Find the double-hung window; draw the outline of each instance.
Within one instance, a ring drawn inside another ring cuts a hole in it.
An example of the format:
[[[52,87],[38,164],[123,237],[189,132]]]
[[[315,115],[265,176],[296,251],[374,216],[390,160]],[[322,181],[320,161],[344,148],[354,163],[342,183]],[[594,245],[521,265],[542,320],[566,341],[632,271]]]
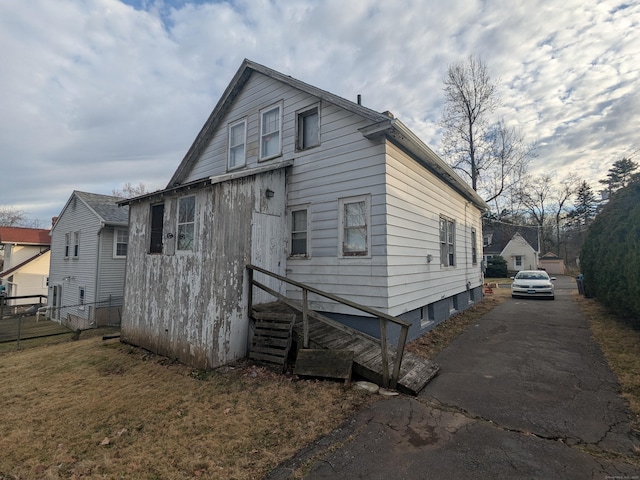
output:
[[[455,223],[453,220],[440,216],[440,249],[441,265],[446,267],[455,266]]]
[[[64,256],[65,258],[69,258],[70,256],[71,242],[71,235],[70,233],[66,233],[65,236],[65,251]]]
[[[305,207],[300,209],[291,210],[291,238],[290,255],[300,257],[309,257],[308,244],[308,211]]]
[[[114,247],[113,254],[114,258],[122,258],[126,257],[127,252],[128,240],[128,230],[119,228],[114,231]]]
[[[340,199],[340,222],[341,226],[340,230],[341,256],[345,257],[358,256],[368,256],[370,251],[370,217],[369,196],[364,196],[345,199]]]
[[[79,244],[80,238],[79,240],[80,235],[79,232],[74,232],[73,235],[74,242],[73,245],[73,257],[78,259],[79,255]]]
[[[296,146],[297,150],[302,150],[314,147],[320,145],[320,134],[319,111],[318,106],[313,107],[297,113],[297,137]]]
[[[196,196],[188,196],[179,199],[178,210],[178,230],[177,251],[194,251],[195,222]]]
[[[472,264],[475,265],[477,264],[477,237],[475,228],[471,228],[471,248]]]
[[[229,140],[228,163],[228,169],[231,170],[243,167],[246,162],[246,128],[247,124],[245,119],[229,125]]]
[[[282,130],[281,126],[282,120],[282,109],[280,105],[275,105],[260,112],[260,160],[264,160],[275,157],[281,154],[281,148]]]

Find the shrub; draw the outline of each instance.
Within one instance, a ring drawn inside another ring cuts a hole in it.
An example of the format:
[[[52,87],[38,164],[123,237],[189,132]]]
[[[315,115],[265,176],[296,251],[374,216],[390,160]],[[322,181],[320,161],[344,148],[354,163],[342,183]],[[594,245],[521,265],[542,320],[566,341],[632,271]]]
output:
[[[612,310],[622,315],[640,317],[640,184],[634,184],[617,191],[604,207],[588,230],[580,255],[580,261],[586,291]],[[636,320],[636,326],[640,328],[640,320]]]
[[[507,277],[508,273],[507,268],[507,262],[503,257],[498,255],[499,256],[494,256],[488,260],[487,265],[485,276],[489,278],[500,278]]]

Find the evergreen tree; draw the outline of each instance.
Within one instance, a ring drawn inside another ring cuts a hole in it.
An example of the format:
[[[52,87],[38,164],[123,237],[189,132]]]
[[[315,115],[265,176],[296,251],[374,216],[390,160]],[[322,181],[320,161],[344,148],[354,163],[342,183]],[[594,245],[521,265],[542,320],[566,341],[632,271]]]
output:
[[[634,172],[639,167],[638,163],[624,157],[623,159],[616,161],[609,170],[606,179],[598,181],[602,184],[606,185],[610,196],[618,190],[627,186],[631,183]]]
[[[571,216],[577,219],[580,225],[584,226],[589,225],[595,216],[598,202],[592,188],[588,185],[586,181],[583,181],[578,188],[576,192],[576,200],[574,204],[575,209],[571,214]]]

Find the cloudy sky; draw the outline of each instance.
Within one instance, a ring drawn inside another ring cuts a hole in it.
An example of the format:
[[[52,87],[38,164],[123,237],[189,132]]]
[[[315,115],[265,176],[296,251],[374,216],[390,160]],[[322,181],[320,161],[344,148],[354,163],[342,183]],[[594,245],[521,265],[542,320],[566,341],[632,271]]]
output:
[[[596,187],[614,161],[638,151],[640,119],[640,3],[636,0],[446,0],[55,0],[0,0],[0,204],[22,208],[45,225],[60,211],[73,189],[108,194],[126,182],[142,182],[150,189],[164,188],[244,57],[351,100],[361,93],[364,105],[379,111],[390,110],[437,152],[440,146],[444,78],[448,65],[479,54],[499,84],[503,107],[499,113],[509,125],[517,125],[529,140],[539,140],[540,148],[530,170],[555,173],[558,178],[574,171]]]

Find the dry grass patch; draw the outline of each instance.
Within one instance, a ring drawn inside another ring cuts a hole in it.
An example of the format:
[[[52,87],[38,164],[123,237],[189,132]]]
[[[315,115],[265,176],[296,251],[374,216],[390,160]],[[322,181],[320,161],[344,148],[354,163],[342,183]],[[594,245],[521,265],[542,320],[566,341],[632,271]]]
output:
[[[603,306],[593,299],[587,299],[581,296],[575,296],[583,313],[589,320],[593,336],[601,348],[611,369],[616,375],[621,386],[622,395],[628,402],[635,416],[635,428],[640,428],[640,371],[640,328],[634,327],[633,322],[638,323],[636,319],[626,319],[612,314]]]
[[[484,299],[471,307],[456,315],[451,317],[444,322],[438,325],[433,329],[407,345],[407,350],[424,358],[432,359],[445,348],[459,335],[478,319],[489,312],[498,305],[504,302],[511,294],[510,288],[493,288],[493,293],[485,295]]]
[[[3,354],[0,358],[2,420],[0,427],[0,479],[113,478],[173,479],[192,478],[252,479],[261,477],[302,447],[337,427],[358,409],[374,399],[358,390],[346,388],[340,383],[296,380],[292,377],[275,374],[264,368],[243,364],[203,373],[117,341],[102,342],[98,337],[86,340]]]

